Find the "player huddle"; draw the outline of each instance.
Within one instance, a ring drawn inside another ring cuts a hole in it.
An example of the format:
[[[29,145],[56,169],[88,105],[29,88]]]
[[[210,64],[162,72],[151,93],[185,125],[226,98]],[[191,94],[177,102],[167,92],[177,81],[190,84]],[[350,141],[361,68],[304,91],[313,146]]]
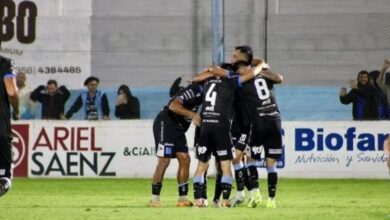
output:
[[[193,79],[193,83],[179,91],[156,117],[153,128],[158,161],[153,178],[152,189],[152,197],[149,203],[150,207],[161,207],[159,196],[162,188],[163,177],[171,158],[177,158],[179,163],[178,174],[177,174],[179,198],[177,203],[177,207],[187,207],[191,206],[202,207],[207,206],[207,195],[206,174],[211,156],[215,156],[218,170],[215,194],[213,201],[215,207],[233,207],[244,202],[244,189],[246,185],[250,195],[247,206],[254,207],[260,204],[262,199],[260,193],[256,160],[259,160],[262,149],[264,149],[268,174],[268,194],[267,207],[275,208],[276,189],[278,177],[276,169],[276,161],[282,154],[282,141],[280,113],[276,101],[273,86],[283,81],[283,77],[279,74],[272,72],[266,62],[261,60],[254,60],[251,48],[247,46],[240,46],[235,48],[231,60],[231,64],[223,64],[207,68]],[[190,159],[185,134],[192,121],[197,127],[195,146],[196,156],[198,163],[193,179],[194,204],[188,199],[189,169]],[[230,199],[233,181],[232,164],[233,164],[235,180],[237,185],[237,193],[234,198]],[[244,165],[243,158],[245,154],[247,158]],[[196,111],[200,108],[200,116]],[[218,200],[222,193],[222,201]]]

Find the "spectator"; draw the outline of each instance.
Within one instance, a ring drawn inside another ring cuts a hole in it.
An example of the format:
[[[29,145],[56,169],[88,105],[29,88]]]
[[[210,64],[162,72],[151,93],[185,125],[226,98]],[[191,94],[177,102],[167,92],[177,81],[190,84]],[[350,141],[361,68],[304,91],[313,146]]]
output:
[[[120,119],[139,119],[140,117],[140,103],[137,97],[133,96],[131,92],[129,87],[126,85],[121,85],[118,89],[117,93],[118,95],[116,103],[115,112],[115,116],[119,118]]]
[[[46,87],[43,85],[41,85],[34,90],[31,94],[30,97],[34,102],[38,101],[42,104],[41,117],[43,119],[54,119],[58,120],[64,118],[64,109],[66,101],[70,98],[70,93],[65,86],[60,86],[58,89],[58,83],[54,80],[49,80]]]
[[[340,90],[340,102],[343,104],[348,104],[352,103],[353,105],[352,110],[353,120],[378,120],[377,104],[376,99],[376,91],[373,85],[369,83],[369,76],[368,72],[363,70],[358,73],[357,84],[355,80],[350,80],[350,85],[351,89],[347,94],[346,88],[342,87]]]
[[[387,99],[387,104],[390,105],[390,73],[385,71],[390,67],[390,61],[386,59],[385,59],[381,70],[379,74],[379,76],[376,81],[377,81],[378,86],[380,87],[385,94]],[[390,114],[390,109],[388,109],[389,113]],[[388,116],[390,117],[390,115]]]
[[[19,101],[19,105],[20,119],[34,119],[35,117],[36,107],[36,103],[33,102],[30,98],[30,96],[32,89],[27,85],[26,80],[26,73],[24,72],[18,72],[16,76],[16,83],[18,90]]]
[[[375,95],[377,105],[378,119],[383,120],[389,119],[390,115],[389,106],[387,100],[386,94],[385,93],[380,86],[377,81],[378,78],[380,74],[380,71],[376,70],[370,72],[370,83],[374,86],[376,97]]]
[[[101,119],[105,120],[109,120],[109,116],[110,110],[108,100],[106,94],[98,89],[99,79],[96,77],[90,76],[85,81],[83,85],[87,87],[87,91],[81,93],[68,111],[65,116],[66,119],[70,119],[73,115],[75,113],[79,111],[82,106],[83,108],[82,116],[83,120],[97,120]]]

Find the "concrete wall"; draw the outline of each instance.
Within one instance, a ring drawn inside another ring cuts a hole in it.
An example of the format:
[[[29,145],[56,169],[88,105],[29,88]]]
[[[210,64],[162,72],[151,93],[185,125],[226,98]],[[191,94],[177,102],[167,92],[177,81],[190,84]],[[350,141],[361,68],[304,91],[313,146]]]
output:
[[[269,39],[269,62],[286,75],[286,82],[296,84],[327,84],[331,85],[346,84],[348,79],[355,78],[358,72],[363,69],[371,70],[380,68],[385,57],[390,57],[390,8],[389,1],[381,0],[346,0],[342,1],[336,0],[321,1],[317,0],[297,0],[291,1],[283,0],[270,1]]]
[[[92,74],[102,78],[102,86],[114,87],[124,82],[132,87],[155,86],[169,86],[175,77],[184,74],[191,75],[211,63],[211,1],[187,0],[117,0],[113,1],[93,0],[92,5],[93,15],[91,20],[92,36],[91,66]],[[390,6],[386,0],[326,0],[269,0],[268,62],[277,70],[285,75],[287,84],[334,85],[345,84],[349,78],[354,78],[359,70],[379,68],[385,57],[389,57],[390,37]],[[256,56],[264,57],[264,10],[265,0],[225,0],[226,60],[228,61],[232,49],[235,45],[248,44],[254,48]]]
[[[190,75],[199,71],[211,63],[211,44],[212,40],[211,23],[211,1],[185,0],[146,0],[118,1],[94,0],[93,5],[92,30],[92,74],[101,77],[103,86],[115,86],[123,82],[135,87],[150,86],[169,86],[176,77],[183,74]],[[233,46],[240,44],[250,44],[259,52],[263,51],[263,39],[264,31],[261,24],[263,20],[264,1],[246,0],[239,1],[227,0],[225,5],[226,21],[226,53],[229,57]]]

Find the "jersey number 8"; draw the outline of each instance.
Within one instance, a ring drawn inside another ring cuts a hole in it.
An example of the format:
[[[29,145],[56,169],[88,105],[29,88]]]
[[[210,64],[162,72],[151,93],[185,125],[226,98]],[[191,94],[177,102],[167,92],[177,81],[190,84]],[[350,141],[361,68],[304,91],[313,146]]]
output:
[[[265,100],[269,98],[270,96],[270,92],[267,86],[266,80],[262,78],[258,78],[254,80],[254,82],[258,96],[260,100]]]

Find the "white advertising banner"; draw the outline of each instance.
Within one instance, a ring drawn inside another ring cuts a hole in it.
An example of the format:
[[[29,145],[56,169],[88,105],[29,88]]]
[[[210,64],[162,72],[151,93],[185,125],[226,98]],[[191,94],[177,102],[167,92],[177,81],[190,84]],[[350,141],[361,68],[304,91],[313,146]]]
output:
[[[25,156],[28,166],[16,167],[21,176],[26,174],[30,177],[138,177],[151,178],[157,162],[154,151],[154,141],[152,129],[153,121],[149,120],[131,120],[129,121],[102,121],[98,122],[78,121],[21,121],[14,125],[14,147]],[[283,122],[284,138],[284,156],[278,163],[280,177],[309,178],[388,178],[388,173],[386,165],[388,158],[383,151],[383,143],[390,129],[390,122],[287,122]],[[173,159],[165,175],[169,177],[175,177],[177,170],[177,161]],[[189,146],[193,146],[193,127],[186,133]],[[196,160],[192,152],[191,174],[195,172]],[[22,142],[28,144],[28,150],[23,150]],[[266,173],[263,168],[259,173],[264,177]],[[21,156],[17,164],[24,164]],[[210,174],[214,173],[214,169],[210,169]]]
[[[71,89],[77,89],[82,87],[83,79],[90,75],[90,70],[91,58],[90,54],[91,46],[91,23],[92,5],[91,0],[34,0],[30,1],[20,0],[1,0],[0,5],[0,48],[0,54],[12,58],[15,62],[15,72],[23,71],[27,73],[27,83],[33,88],[44,83],[51,78],[57,80],[59,84],[64,85]]]
[[[322,122],[285,122],[283,125],[285,136],[285,168],[281,170],[281,175],[287,177],[322,178],[388,178],[388,173],[386,164],[388,159],[387,155],[383,152],[383,143],[390,131],[390,122],[386,121],[380,122],[349,122],[345,121],[335,122]]]
[[[143,121],[133,120],[131,121],[109,121],[93,122],[67,121],[59,123],[54,121],[43,121],[40,123],[30,122],[30,138],[29,177],[152,177],[157,161],[154,150],[154,140],[152,128],[153,121]],[[166,173],[167,176],[174,177],[177,171],[177,162],[175,159]],[[195,170],[195,163],[192,163],[191,170]]]

